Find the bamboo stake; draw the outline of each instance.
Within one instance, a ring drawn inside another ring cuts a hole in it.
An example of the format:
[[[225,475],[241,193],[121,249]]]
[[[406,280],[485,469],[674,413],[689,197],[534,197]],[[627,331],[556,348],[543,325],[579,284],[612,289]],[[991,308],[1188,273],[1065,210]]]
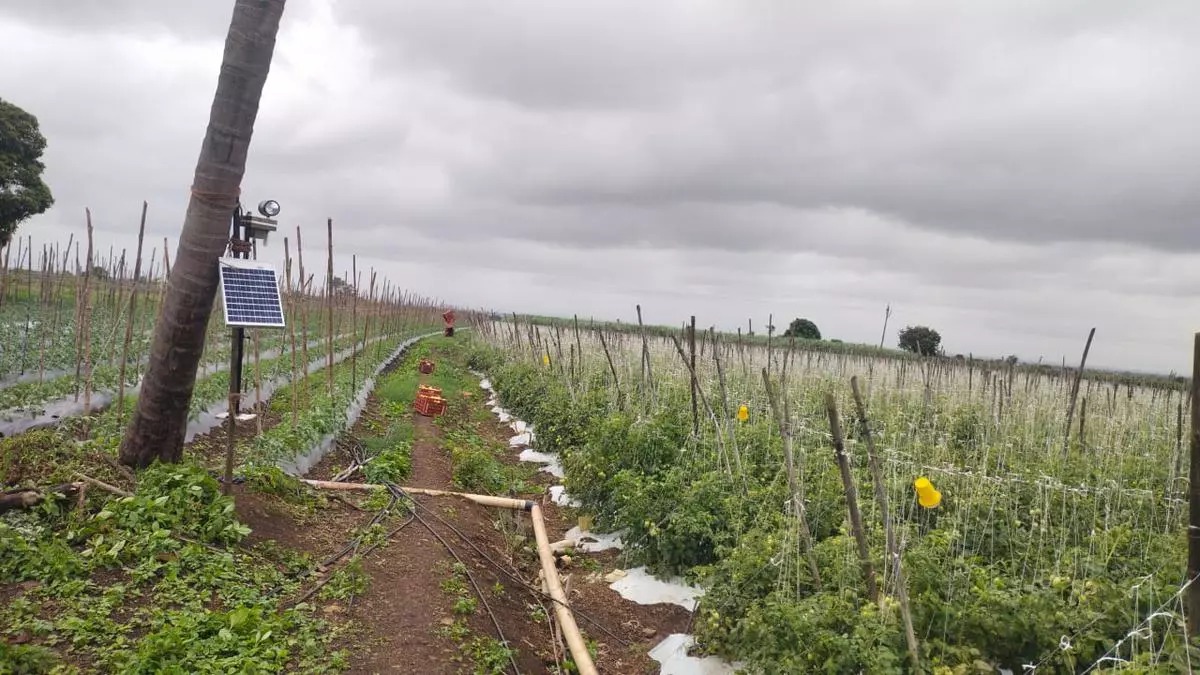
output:
[[[118,408],[117,414],[118,424],[123,422],[126,381],[126,372],[130,345],[132,341],[136,311],[137,294],[141,269],[143,241],[144,237],[148,203],[144,201],[141,215],[134,272],[134,283],[130,292],[129,303],[129,314],[127,318],[125,334],[119,373]]]

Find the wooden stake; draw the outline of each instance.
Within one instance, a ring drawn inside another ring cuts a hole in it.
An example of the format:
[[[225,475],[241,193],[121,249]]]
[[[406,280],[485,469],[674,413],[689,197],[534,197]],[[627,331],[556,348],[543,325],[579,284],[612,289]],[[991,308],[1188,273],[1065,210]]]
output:
[[[298,390],[299,378],[297,364],[296,328],[295,324],[297,316],[296,302],[292,285],[292,260],[290,255],[288,238],[284,237],[285,253],[285,276],[288,302],[291,307],[291,321],[289,321],[290,336],[291,376],[291,424],[294,429],[298,422]]]
[[[1190,443],[1188,557],[1187,579],[1190,585],[1187,590],[1187,607],[1186,620],[1189,639],[1194,640],[1200,636],[1200,582],[1197,578],[1200,574],[1200,332],[1194,335],[1193,372],[1190,387],[1191,445]]]
[[[696,374],[696,356],[695,333],[696,319],[693,314],[690,318],[688,330],[689,356],[688,360],[690,376],[690,385],[691,405],[693,417],[693,434],[699,435],[699,423],[697,393],[698,384]]]
[[[1075,406],[1087,358],[1095,334],[1095,330],[1094,326],[1090,331],[1086,342],[1078,372],[1077,372],[1072,385],[1068,408],[1064,435],[1063,452],[1064,458],[1069,451],[1069,443]]]
[[[851,378],[851,386],[860,425],[860,436],[864,441],[867,449],[869,469],[872,475],[876,501],[880,511],[881,520],[884,526],[887,554],[892,563],[892,572],[905,631],[905,637],[910,659],[914,672],[920,672],[920,662],[919,649],[913,625],[906,582],[904,575],[899,547],[890,515],[887,492],[883,473],[876,450],[857,376]],[[882,597],[879,604],[883,610]]]
[[[332,400],[334,393],[334,378],[333,373],[334,363],[333,340],[333,252],[332,229],[332,220],[330,217],[327,221],[328,245],[326,294],[327,306],[327,329],[326,333],[327,351],[327,374],[328,394]]]
[[[357,324],[357,312],[359,281],[355,255],[352,255],[352,265],[351,276],[353,279],[353,286],[354,296],[352,300],[351,315],[351,332],[353,338],[351,342],[351,360],[352,372],[351,391],[352,395],[356,392],[357,360],[357,333],[358,329]]]
[[[807,523],[803,482],[798,481],[793,444],[793,433],[790,417],[790,410],[785,399],[781,405],[780,396],[772,385],[768,371],[764,366],[761,372],[769,403],[784,446],[785,466],[792,506],[797,518],[801,544],[807,560],[815,589],[819,590],[822,584],[819,568],[815,555],[810,529]]]
[[[852,531],[857,545],[860,562],[868,596],[877,605],[880,600],[873,567],[858,506],[856,488],[845,450],[844,439],[834,396],[832,393],[826,393],[825,400],[835,454],[847,502]]]
[[[619,379],[605,339],[603,329],[597,329],[597,334],[599,338],[614,380],[614,384],[617,394],[617,403],[618,407],[623,407],[624,398]]]

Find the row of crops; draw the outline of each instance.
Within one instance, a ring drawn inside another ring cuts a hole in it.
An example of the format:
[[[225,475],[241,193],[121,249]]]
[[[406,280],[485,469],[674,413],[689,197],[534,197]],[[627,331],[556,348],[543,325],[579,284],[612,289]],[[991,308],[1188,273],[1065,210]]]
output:
[[[479,326],[489,346],[475,355],[513,413],[536,425],[542,449],[562,456],[568,491],[605,531],[623,530],[630,564],[646,564],[660,574],[683,574],[707,588],[692,625],[701,648],[759,672],[914,672],[914,659],[921,672],[1080,672],[1121,667],[1137,672],[1181,672],[1189,663],[1181,607],[1186,548],[1187,476],[1182,474],[1183,392],[1084,378],[1069,431],[1068,410],[1075,374],[1024,371],[946,360],[902,360],[847,353],[809,351],[788,343],[757,345],[711,335],[640,335],[637,330],[505,322]],[[913,483],[927,479],[941,499],[920,499]],[[845,471],[840,471],[835,441],[844,436]],[[863,408],[854,399],[850,378],[856,378]]]
[[[344,629],[312,605],[294,601],[303,591],[302,578],[317,561],[268,541],[251,548],[244,539],[251,529],[238,521],[233,503],[217,482],[227,446],[200,436],[187,447],[180,464],[157,464],[137,473],[136,480],[122,475],[115,459],[136,391],[130,391],[125,414],[115,405],[58,421],[55,426],[0,440],[0,487],[60,485],[86,476],[134,493],[120,498],[102,490],[85,490],[76,498],[48,500],[34,509],[0,513],[0,635],[0,672],[334,672],[346,667],[346,653],[337,649]],[[407,337],[429,333],[441,311],[424,302],[343,298],[332,304],[299,295],[285,299],[290,312],[301,318],[268,342],[266,330],[249,350],[245,373],[246,407],[261,400],[253,432],[236,435],[236,476],[260,493],[285,494],[289,508],[312,512],[318,502],[278,469],[347,426],[353,402],[369,385],[369,379]],[[197,376],[191,409],[196,420],[188,438],[211,430],[228,394],[229,370],[211,367]],[[228,360],[228,337],[219,332],[208,341],[211,352]],[[303,312],[314,314],[306,328]]]

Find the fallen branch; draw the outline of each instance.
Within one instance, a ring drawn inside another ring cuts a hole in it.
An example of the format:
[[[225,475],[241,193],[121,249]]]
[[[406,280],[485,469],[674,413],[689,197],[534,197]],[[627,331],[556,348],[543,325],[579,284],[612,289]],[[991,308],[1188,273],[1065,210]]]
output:
[[[66,497],[76,496],[86,483],[76,482],[58,485],[50,488],[20,488],[7,490],[0,494],[0,513],[11,510],[20,509],[28,509],[41,503],[49,496],[55,495]]]
[[[75,477],[87,483],[100,488],[118,496],[125,497],[134,496],[129,492],[104,482],[78,472],[72,472]]]
[[[332,479],[333,482],[340,482],[344,481],[366,466],[373,458],[368,458],[360,463],[356,463],[335,475]]]

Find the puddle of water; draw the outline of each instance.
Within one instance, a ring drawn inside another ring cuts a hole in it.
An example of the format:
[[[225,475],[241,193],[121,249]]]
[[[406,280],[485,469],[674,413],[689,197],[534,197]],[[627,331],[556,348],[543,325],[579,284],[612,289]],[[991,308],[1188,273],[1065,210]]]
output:
[[[730,664],[716,657],[710,656],[701,658],[688,655],[688,650],[695,644],[694,636],[676,633],[670,635],[648,652],[650,657],[661,664],[660,675],[732,675],[744,664]]]
[[[645,567],[640,567],[627,570],[624,577],[610,584],[610,588],[617,591],[624,598],[644,605],[668,603],[677,605],[693,612],[699,599],[703,594],[703,589],[688,585],[677,579],[664,581],[656,578],[647,571]]]

